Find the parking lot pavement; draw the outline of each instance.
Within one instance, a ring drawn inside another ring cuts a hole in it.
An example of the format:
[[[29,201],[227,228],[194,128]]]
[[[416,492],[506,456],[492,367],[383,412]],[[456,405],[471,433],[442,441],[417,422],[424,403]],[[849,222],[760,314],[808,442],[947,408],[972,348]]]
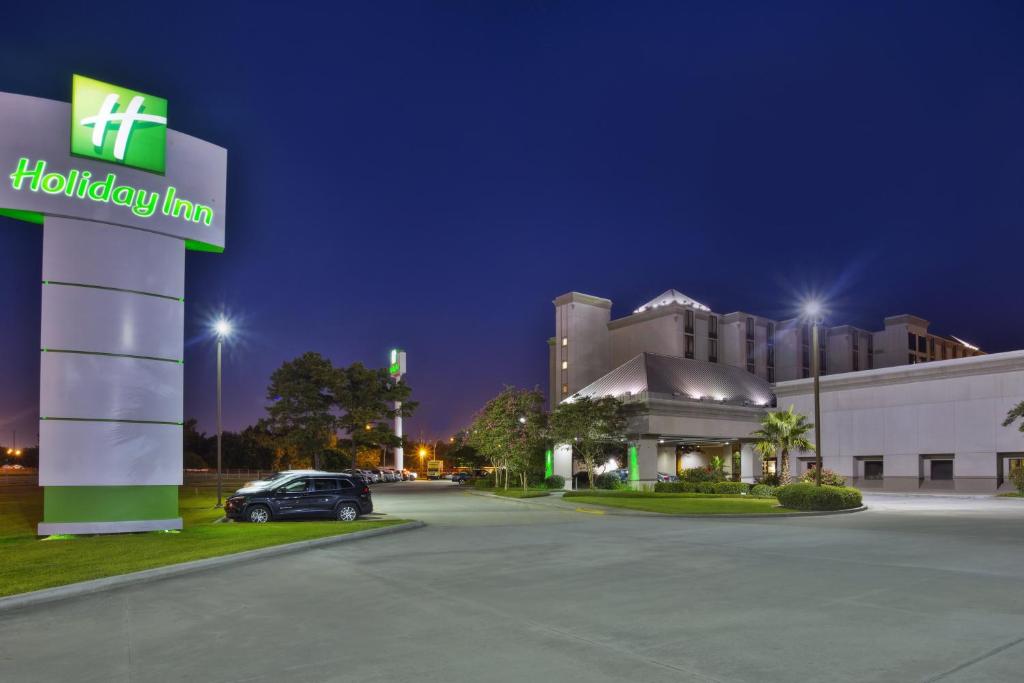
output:
[[[1024,507],[993,501],[964,501],[945,508],[938,502],[879,502],[866,512],[832,517],[745,520],[656,518],[598,515],[470,495],[446,482],[412,482],[374,487],[375,504],[383,511],[428,522],[426,529],[196,574],[7,614],[0,624],[0,678],[4,681],[176,681],[587,681],[1017,681],[1024,664],[1024,594],[1018,589],[1024,560]]]

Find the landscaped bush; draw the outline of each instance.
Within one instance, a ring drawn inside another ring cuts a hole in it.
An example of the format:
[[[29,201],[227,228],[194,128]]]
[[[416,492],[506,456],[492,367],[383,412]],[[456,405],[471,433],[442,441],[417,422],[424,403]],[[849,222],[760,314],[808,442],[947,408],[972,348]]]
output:
[[[704,467],[685,469],[680,472],[680,479],[685,482],[689,482],[693,483],[723,481],[724,475],[721,470],[717,470],[710,466]]]
[[[1019,466],[1011,472],[1010,479],[1013,485],[1017,488],[1019,495],[1024,496],[1024,467]]]
[[[707,494],[711,494],[716,493],[716,488],[717,482],[708,481],[704,482],[699,482],[693,485],[696,493]]]
[[[806,483],[797,483],[780,487],[776,492],[776,497],[783,507],[799,510],[840,510],[856,508],[861,506],[861,493],[856,489],[847,487],[827,486],[818,486]]]
[[[696,493],[696,485],[692,483],[679,481],[681,482],[657,482],[654,487],[654,491],[658,493]]]
[[[476,489],[493,489],[495,485],[494,477],[482,477],[480,478],[476,478],[472,480],[472,486]]]
[[[781,482],[779,475],[775,474],[766,474],[761,478],[760,483],[769,486],[776,487],[780,486]]]
[[[744,494],[749,492],[750,485],[742,482],[722,481],[713,484],[714,493],[723,494]]]
[[[544,479],[544,483],[547,488],[552,489],[560,489],[564,488],[565,481],[564,477],[557,475],[552,475]]]
[[[599,489],[612,490],[619,488],[621,480],[617,473],[608,472],[597,476],[594,481],[594,486]]]
[[[821,472],[821,485],[844,487],[846,484],[845,477],[829,469],[823,468]],[[800,478],[800,481],[806,483],[815,483],[815,473],[813,469],[803,474]]]
[[[750,488],[750,495],[757,497],[773,497],[776,495],[777,487],[764,484],[756,484]]]

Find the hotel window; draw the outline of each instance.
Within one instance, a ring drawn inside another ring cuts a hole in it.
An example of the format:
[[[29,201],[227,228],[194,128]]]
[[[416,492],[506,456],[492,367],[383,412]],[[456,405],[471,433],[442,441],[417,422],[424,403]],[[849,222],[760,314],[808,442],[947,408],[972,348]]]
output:
[[[855,333],[852,336],[852,370],[857,372],[860,368],[859,339],[859,334]]]
[[[564,347],[565,347],[568,345],[568,341],[567,337],[562,337],[561,345]]]
[[[908,357],[908,364],[915,364],[916,362],[916,355],[914,354],[909,354]]]
[[[882,460],[865,460],[863,464],[864,478],[866,480],[878,481],[884,479],[884,465]]]
[[[563,360],[561,364],[561,369],[566,370],[568,366],[568,362],[564,360]]]
[[[913,333],[908,333],[908,349],[911,351],[915,351],[917,347],[916,339],[916,335]]]
[[[873,356],[874,352],[873,343],[873,336],[868,335],[867,340],[867,351],[868,369],[873,369]]]
[[[775,382],[775,371],[774,367],[767,367],[767,380],[770,384]]]
[[[941,342],[940,347],[941,359],[945,361],[948,357],[948,350],[945,342]]]
[[[801,328],[801,369],[802,377],[806,378],[810,376],[810,367],[811,363],[810,348],[810,327],[804,324]]]
[[[754,343],[753,341],[748,340],[746,343],[746,368],[748,372],[755,373]]]
[[[685,326],[685,332],[693,334],[694,330],[694,310],[687,309],[684,316]]]
[[[568,394],[568,385],[566,384],[562,384],[561,391],[562,394],[564,395]]]
[[[693,359],[695,354],[694,353],[694,335],[688,333],[685,337],[685,357],[688,359]]]
[[[710,339],[708,342],[708,361],[712,363],[718,363],[718,339]]]
[[[917,351],[922,354],[927,354],[927,338],[923,336],[918,336],[918,346]]]
[[[934,337],[928,337],[929,351],[929,355],[930,359],[936,359],[936,343]]]
[[[746,337],[749,341],[755,339],[754,324],[754,319],[751,317],[746,317]]]
[[[708,319],[708,337],[711,339],[718,339],[718,316],[711,315]]]

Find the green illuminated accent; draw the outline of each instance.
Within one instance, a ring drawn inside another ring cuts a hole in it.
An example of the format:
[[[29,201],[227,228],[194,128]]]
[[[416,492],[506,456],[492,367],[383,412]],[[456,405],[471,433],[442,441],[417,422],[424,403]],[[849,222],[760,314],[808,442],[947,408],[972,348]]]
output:
[[[72,540],[77,539],[77,535],[71,534],[55,534],[43,538],[40,540],[47,541]]]
[[[45,285],[53,285],[75,287],[120,292],[166,299],[179,302],[184,302],[183,298],[138,290],[120,288],[87,284],[56,281],[41,281]]]
[[[545,453],[545,478],[551,477],[553,474],[553,453],[551,449],[547,449]]]
[[[0,216],[5,216],[13,219],[40,225],[43,225],[44,216],[42,213],[13,209],[0,209]]]
[[[44,500],[43,521],[48,523],[61,522],[92,522],[135,521],[157,519],[178,519],[178,490],[176,485],[147,486],[141,485],[125,486],[44,486]]]
[[[62,349],[48,349],[44,348],[40,350],[45,353],[58,353],[75,354],[125,358],[156,361],[183,364],[183,360],[177,359],[139,355],[98,352],[74,350]]]
[[[76,422],[92,422],[115,423],[138,424],[150,424],[176,426],[182,426],[184,422],[145,420],[101,418],[90,418],[60,417],[47,416],[45,417],[40,417],[40,420],[65,421]]]
[[[168,100],[74,74],[72,83],[71,132],[71,154],[137,168],[161,174],[165,173]]]
[[[638,463],[638,450],[636,445],[630,445],[628,450],[629,456],[629,480],[632,482],[638,482],[640,479]]]
[[[195,240],[185,240],[186,250],[203,252],[218,253],[223,253],[225,247],[221,247]]]
[[[66,172],[47,172],[47,161],[39,160],[34,163],[23,156],[10,176],[12,189],[18,191],[42,192],[51,195],[63,195],[68,198],[111,204],[124,207],[140,218],[150,218],[159,210],[162,215],[180,218],[186,222],[210,226],[213,222],[215,213],[213,208],[177,196],[177,188],[169,185],[163,193],[153,190],[140,189],[127,185],[117,185],[118,174],[108,173],[101,179],[92,179],[92,172],[87,170],[71,169]],[[203,244],[200,240],[194,244]]]

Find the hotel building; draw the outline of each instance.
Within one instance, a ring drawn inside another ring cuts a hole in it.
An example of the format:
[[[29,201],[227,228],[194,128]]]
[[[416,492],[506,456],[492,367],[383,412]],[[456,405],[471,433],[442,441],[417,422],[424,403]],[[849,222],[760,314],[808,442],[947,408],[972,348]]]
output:
[[[819,332],[819,349],[811,350],[811,326],[801,319],[777,320],[741,311],[721,314],[675,290],[669,290],[619,319],[611,319],[611,300],[572,291],[555,299],[555,336],[549,339],[550,406],[575,397],[613,395],[632,405],[628,447],[635,450],[640,482],[654,481],[658,472],[670,473],[705,464],[719,455],[728,474],[753,482],[763,471],[749,438],[767,409],[792,406],[812,417],[811,352],[818,352],[821,364],[823,463],[859,486],[903,490],[938,488],[988,491],[1008,487],[1008,471],[1024,462],[1024,434],[1000,425],[1008,409],[1024,398],[1024,352],[988,355],[958,337],[932,334],[928,320],[906,314],[886,317],[880,330],[872,331],[849,325],[825,326]],[[798,476],[812,464],[813,453],[792,454],[791,471]],[[556,467],[563,475],[571,472],[571,450],[556,448]]]

